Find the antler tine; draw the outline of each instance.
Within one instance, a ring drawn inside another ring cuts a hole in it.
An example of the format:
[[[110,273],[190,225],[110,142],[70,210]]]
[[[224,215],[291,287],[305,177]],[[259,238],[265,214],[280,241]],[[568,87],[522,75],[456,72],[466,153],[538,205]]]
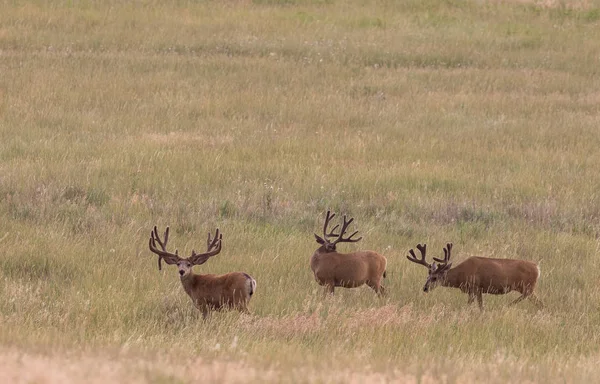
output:
[[[352,239],[352,237],[356,235],[359,231],[356,231],[349,236],[345,238],[343,236],[347,229],[349,225],[353,222],[354,218],[351,218],[348,220],[346,215],[344,215],[343,220],[343,224],[337,239],[331,244],[336,244],[340,242],[356,242],[360,241],[363,237],[360,237],[356,239]]]
[[[344,224],[344,226],[346,226],[353,222],[354,218],[349,218],[351,219],[347,220],[347,216],[345,214],[343,218]]]
[[[199,265],[203,263],[211,257],[217,254],[221,251],[222,243],[222,235],[217,227],[214,238],[212,238],[210,233],[208,234],[207,247],[206,253],[196,254],[193,249],[192,254],[188,259],[192,264]]]
[[[216,245],[217,241],[221,240],[222,238],[222,234],[219,233],[219,229],[217,228],[215,233],[215,237],[213,238],[210,231],[209,233],[208,231],[207,248],[207,252],[209,251]],[[194,253],[195,255],[195,251],[193,251]]]
[[[161,247],[163,251],[166,250],[166,245],[168,241],[169,229],[167,225],[164,235],[164,242],[160,240],[160,238],[158,234],[157,226],[154,226],[153,230],[151,234],[152,238],[157,242],[158,242]]]
[[[422,265],[426,266],[427,268],[431,268],[431,264],[427,263],[426,260],[426,244],[420,245],[422,244],[419,244],[415,247],[420,251],[421,255],[421,258],[417,258],[417,257],[413,249],[410,249],[409,252],[411,256],[407,256],[407,259],[412,262]]]
[[[447,259],[447,249],[445,248],[443,249],[444,253],[444,259],[440,259],[435,257],[433,257],[433,260],[439,263],[445,263]]]
[[[445,251],[445,258],[447,264],[450,260],[451,256],[451,252],[453,245],[452,243],[447,243],[446,248],[447,249],[447,253]],[[447,258],[446,256],[447,255]]]
[[[162,268],[162,260],[166,260],[167,264],[171,264],[179,258],[177,249],[174,254],[167,251],[166,246],[168,241],[169,233],[169,227],[166,228],[164,235],[164,240],[161,240],[158,234],[157,226],[155,226],[151,232],[149,243],[149,247],[150,251],[158,255],[158,267],[160,271]],[[157,242],[162,250],[159,250],[156,245]]]
[[[353,239],[351,238],[360,232],[358,230],[354,232],[349,236],[345,239],[343,239],[343,241],[348,242],[357,242],[361,240],[362,238],[362,236],[356,239]]]
[[[324,234],[325,236],[330,237],[336,237],[340,235],[338,234],[336,234],[335,231],[339,226],[339,224],[336,224],[329,232],[328,234]]]
[[[169,237],[169,232],[170,228],[171,227],[167,226],[164,233],[164,246],[166,247]]]
[[[150,246],[150,250],[155,253],[156,247],[156,242],[157,240],[159,244],[163,250],[164,251],[165,250],[165,246],[160,240],[158,235],[157,226],[154,226],[153,231],[151,231]],[[157,262],[159,271],[162,270],[162,257],[159,253]],[[168,238],[168,226],[165,232],[165,238]]]
[[[208,232],[207,247],[208,250],[210,250],[212,241],[211,234],[211,232]]]
[[[444,253],[444,259],[435,258],[434,256],[433,260],[435,261],[442,264],[448,264],[450,260],[451,255],[452,243],[447,243],[446,247],[443,249]]]
[[[207,252],[210,252],[212,248],[214,248],[218,241],[219,244],[219,246],[222,239],[222,234],[220,233],[218,228],[217,228],[215,233],[215,237],[214,237],[211,242],[211,235],[209,231],[207,246]]]
[[[326,216],[326,217],[323,228],[323,232],[324,238],[334,236],[333,231],[340,225],[336,225],[328,235],[327,230],[327,228],[331,219],[332,219],[335,217],[335,213],[332,214],[330,210],[328,210]]]

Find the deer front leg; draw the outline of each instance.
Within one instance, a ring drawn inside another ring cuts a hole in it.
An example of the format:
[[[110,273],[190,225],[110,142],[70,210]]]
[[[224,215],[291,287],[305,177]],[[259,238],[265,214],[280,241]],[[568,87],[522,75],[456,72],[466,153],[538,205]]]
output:
[[[194,305],[202,314],[203,319],[206,320],[207,318],[210,314],[210,308],[205,303],[200,301],[201,300],[193,300]]]
[[[208,306],[200,304],[201,303],[195,302],[194,303],[196,307],[202,314],[203,321],[204,320],[205,320],[209,317],[210,313]]]

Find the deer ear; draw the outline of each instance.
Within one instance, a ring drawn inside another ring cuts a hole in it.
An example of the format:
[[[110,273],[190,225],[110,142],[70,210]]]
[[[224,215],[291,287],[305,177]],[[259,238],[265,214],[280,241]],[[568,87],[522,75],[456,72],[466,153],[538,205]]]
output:
[[[170,265],[175,264],[180,260],[178,257],[175,257],[171,255],[161,255],[163,256],[159,256],[159,265],[161,257],[162,259],[165,263]]]
[[[186,259],[193,265],[200,265],[206,262],[211,256],[210,254],[196,254],[195,251],[192,251],[192,255],[188,258]]]
[[[319,236],[316,234],[313,235],[315,236],[317,243],[318,243],[322,245],[326,243],[325,242],[324,239]]]

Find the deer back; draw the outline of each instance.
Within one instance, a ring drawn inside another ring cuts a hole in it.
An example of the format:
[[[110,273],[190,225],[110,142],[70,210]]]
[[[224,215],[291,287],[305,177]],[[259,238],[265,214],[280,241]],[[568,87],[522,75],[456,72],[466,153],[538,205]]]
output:
[[[448,272],[446,279],[446,286],[460,287],[466,290],[476,289],[485,291],[491,293],[506,293],[507,289],[517,289],[523,287],[534,287],[539,276],[539,269],[536,263],[523,260],[476,257],[471,257],[466,260]]]
[[[367,281],[375,281],[382,275],[386,268],[387,261],[385,257],[373,251],[361,251],[344,254],[336,252],[323,252],[320,247],[312,256],[310,264],[316,279],[320,281],[353,282],[359,285],[363,284]]]

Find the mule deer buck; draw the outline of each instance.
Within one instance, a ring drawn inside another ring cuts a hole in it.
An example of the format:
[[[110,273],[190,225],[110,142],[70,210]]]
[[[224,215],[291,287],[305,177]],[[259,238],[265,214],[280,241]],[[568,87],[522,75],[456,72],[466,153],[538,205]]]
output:
[[[221,250],[222,236],[217,228],[213,239],[208,233],[207,249],[205,253],[197,254],[193,249],[190,257],[182,258],[178,256],[178,251],[171,253],[166,250],[169,234],[169,227],[166,228],[162,241],[158,234],[156,225],[150,235],[149,245],[150,251],[158,255],[158,261],[159,271],[161,267],[161,259],[168,264],[174,264],[178,266],[182,286],[195,305],[202,313],[205,319],[211,310],[219,310],[223,308],[234,308],[248,314],[247,304],[256,290],[256,281],[248,274],[241,272],[234,272],[221,275],[214,275],[210,274],[202,275],[194,274],[192,270],[193,266],[205,263],[209,258],[218,254]],[[156,247],[157,242],[161,249]]]
[[[529,261],[522,260],[476,257],[470,257],[452,269],[450,260],[453,243],[448,243],[444,249],[444,259],[433,258],[434,264],[426,263],[426,245],[417,244],[417,249],[421,252],[421,257],[417,258],[412,248],[409,252],[408,260],[427,267],[429,272],[423,291],[428,292],[438,286],[458,288],[468,295],[468,304],[472,304],[476,297],[481,311],[483,309],[483,303],[482,294],[505,294],[514,290],[521,293],[520,297],[513,301],[510,305],[516,304],[526,298],[531,299],[537,306],[542,307],[542,303],[533,292],[540,274],[540,270],[537,264]]]
[[[330,221],[335,215],[328,211],[323,228],[323,237],[315,234],[316,242],[322,245],[312,254],[310,265],[316,280],[320,285],[325,286],[325,292],[333,294],[335,287],[355,288],[367,283],[379,296],[385,294],[385,289],[381,284],[386,275],[387,261],[385,257],[373,251],[361,251],[344,254],[336,252],[336,244],[346,242],[357,242],[363,238],[352,239],[359,232],[356,231],[347,237],[343,237],[348,227],[352,222],[353,218],[347,219],[345,215],[339,235],[333,232],[339,227],[339,223],[330,232],[326,231]]]

